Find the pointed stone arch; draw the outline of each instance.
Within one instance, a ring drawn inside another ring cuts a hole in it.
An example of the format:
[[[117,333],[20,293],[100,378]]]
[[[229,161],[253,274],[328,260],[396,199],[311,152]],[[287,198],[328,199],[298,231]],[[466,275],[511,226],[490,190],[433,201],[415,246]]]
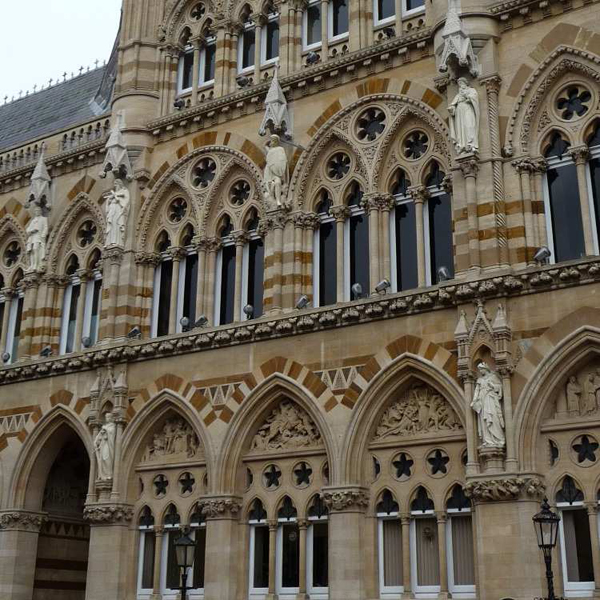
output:
[[[0,210],[0,219],[2,219],[8,215],[12,216],[21,227],[23,230],[31,217],[23,205],[14,198],[10,198]]]

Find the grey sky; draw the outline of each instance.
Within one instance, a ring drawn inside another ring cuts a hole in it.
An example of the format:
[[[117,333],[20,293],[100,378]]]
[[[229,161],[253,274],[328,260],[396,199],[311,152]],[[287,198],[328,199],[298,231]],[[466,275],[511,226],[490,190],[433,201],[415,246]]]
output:
[[[20,91],[32,91],[34,86],[47,86],[49,79],[63,79],[63,73],[79,73],[79,67],[93,67],[95,60],[108,60],[118,28],[122,0],[0,0],[0,19],[2,30],[0,37],[0,104],[4,103],[4,96],[17,97]]]

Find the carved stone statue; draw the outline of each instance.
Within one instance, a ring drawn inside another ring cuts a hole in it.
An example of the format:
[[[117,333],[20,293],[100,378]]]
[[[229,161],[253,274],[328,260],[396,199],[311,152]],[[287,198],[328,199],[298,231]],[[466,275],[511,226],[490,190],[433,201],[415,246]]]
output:
[[[435,390],[428,385],[416,384],[409,389],[403,396],[392,404],[384,413],[375,435],[375,439],[379,440],[391,437],[405,437],[444,431],[452,431],[461,429],[461,424],[455,412],[443,397]]]
[[[26,229],[27,236],[26,251],[29,262],[29,269],[32,271],[37,271],[43,268],[46,260],[46,249],[48,234],[48,219],[43,215],[42,208],[37,205],[33,205],[33,218],[29,223]]]
[[[458,78],[459,91],[449,106],[448,111],[450,115],[450,137],[454,144],[457,154],[473,153],[479,151],[479,136],[480,114],[479,99],[477,91],[472,87],[469,86],[466,78]]]
[[[152,439],[147,448],[143,460],[145,462],[159,462],[184,461],[189,459],[196,458],[202,454],[200,443],[198,438],[190,425],[182,418],[177,417],[166,420],[162,430],[154,434]]]
[[[107,247],[113,245],[124,246],[126,238],[126,230],[130,207],[130,194],[120,179],[116,179],[114,189],[107,195],[106,216],[106,239],[105,244]]]
[[[106,417],[106,421],[97,435],[94,442],[96,459],[97,459],[97,479],[101,481],[112,481],[114,464],[116,435],[117,430],[112,413],[107,413]]]
[[[477,381],[471,406],[478,415],[478,426],[479,436],[484,447],[505,447],[504,418],[501,403],[503,396],[503,386],[500,378],[486,363],[482,362],[478,366],[480,375]]]
[[[589,372],[586,377],[583,386],[583,393],[581,399],[580,409],[581,415],[585,415],[594,413],[596,409],[596,394],[597,386],[595,373]]]
[[[576,376],[574,375],[570,377],[566,387],[567,409],[571,413],[579,413],[580,407],[580,401],[582,392],[582,388],[578,381]]]
[[[280,137],[277,135],[272,135],[268,144],[269,148],[266,155],[266,165],[264,173],[264,179],[267,191],[266,200],[267,204],[270,209],[281,208],[283,204],[282,200],[286,192],[289,178],[288,160],[285,150],[280,144]]]
[[[251,446],[251,450],[282,450],[321,445],[321,436],[317,427],[306,412],[290,401],[285,400],[273,410],[254,438]]]

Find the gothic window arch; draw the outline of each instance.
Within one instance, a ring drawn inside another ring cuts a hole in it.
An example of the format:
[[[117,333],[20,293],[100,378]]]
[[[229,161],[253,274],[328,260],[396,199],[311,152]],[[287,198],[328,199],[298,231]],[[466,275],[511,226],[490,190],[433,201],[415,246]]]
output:
[[[154,249],[158,257],[158,263],[154,271],[153,296],[151,334],[152,337],[158,337],[168,335],[170,328],[171,314],[173,298],[173,264],[172,255],[168,252],[172,245],[171,238],[166,230],[160,231],[155,240]]]
[[[319,225],[314,234],[313,249],[313,293],[315,306],[326,306],[337,302],[337,236],[336,223],[332,213],[333,202],[330,192],[325,189],[318,191],[315,210],[319,220]]]
[[[220,243],[220,249],[217,255],[216,264],[215,291],[215,312],[214,321],[215,325],[222,325],[232,323],[235,317],[236,259],[236,245],[234,237],[234,226],[230,216],[226,213],[221,219],[217,230]]]
[[[152,594],[154,586],[154,569],[156,557],[156,547],[155,518],[150,507],[146,505],[140,513],[138,521],[139,539],[138,562],[138,574],[137,581],[138,597]]]
[[[379,586],[381,596],[401,594],[404,590],[403,566],[404,568],[403,551],[402,528],[400,517],[400,507],[393,493],[387,487],[380,495],[376,507],[376,512],[378,523]]]
[[[280,17],[277,7],[269,1],[258,14],[252,14],[250,6],[246,5],[240,12],[240,19],[242,30],[238,42],[238,74],[255,73],[260,73],[260,68],[275,63],[279,57],[279,27]],[[255,64],[258,57],[259,65]]]
[[[345,222],[344,231],[344,245],[345,249],[344,256],[344,300],[348,301],[355,298],[359,295],[354,290],[359,289],[353,286],[359,286],[362,291],[361,295],[368,295],[372,286],[369,275],[369,219],[363,203],[364,190],[359,182],[354,181],[348,186],[345,197],[345,204],[349,210],[349,215]]]
[[[307,535],[307,573],[308,579],[307,590],[310,595],[328,594],[329,582],[329,522],[329,512],[320,494],[315,494],[312,499],[308,508],[307,515],[309,525]]]
[[[19,267],[12,273],[11,288],[11,294],[7,297],[4,292],[0,292],[2,299],[2,303],[3,323],[2,327],[5,331],[2,338],[5,343],[2,351],[4,354],[3,361],[7,364],[11,364],[17,361],[19,352],[19,347],[23,317],[25,290],[22,284],[24,276],[23,269]]]
[[[265,253],[264,242],[259,232],[260,220],[258,210],[253,206],[248,212],[244,221],[244,234],[243,257],[241,297],[243,318],[248,320],[262,316],[263,312],[264,278],[264,264]]]

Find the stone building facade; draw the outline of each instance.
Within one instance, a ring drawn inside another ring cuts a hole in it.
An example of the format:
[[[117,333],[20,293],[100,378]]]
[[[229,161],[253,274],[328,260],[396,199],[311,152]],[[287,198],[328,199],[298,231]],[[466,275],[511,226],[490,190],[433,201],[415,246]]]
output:
[[[0,598],[8,600],[176,600],[179,586],[173,543],[187,526],[196,542],[196,560],[188,576],[193,600],[360,600],[414,598],[528,599],[546,595],[544,568],[531,520],[545,495],[562,520],[553,564],[557,592],[565,597],[600,598],[600,403],[600,18],[595,2],[578,0],[283,0],[124,0],[120,33],[108,64],[0,107]]]

